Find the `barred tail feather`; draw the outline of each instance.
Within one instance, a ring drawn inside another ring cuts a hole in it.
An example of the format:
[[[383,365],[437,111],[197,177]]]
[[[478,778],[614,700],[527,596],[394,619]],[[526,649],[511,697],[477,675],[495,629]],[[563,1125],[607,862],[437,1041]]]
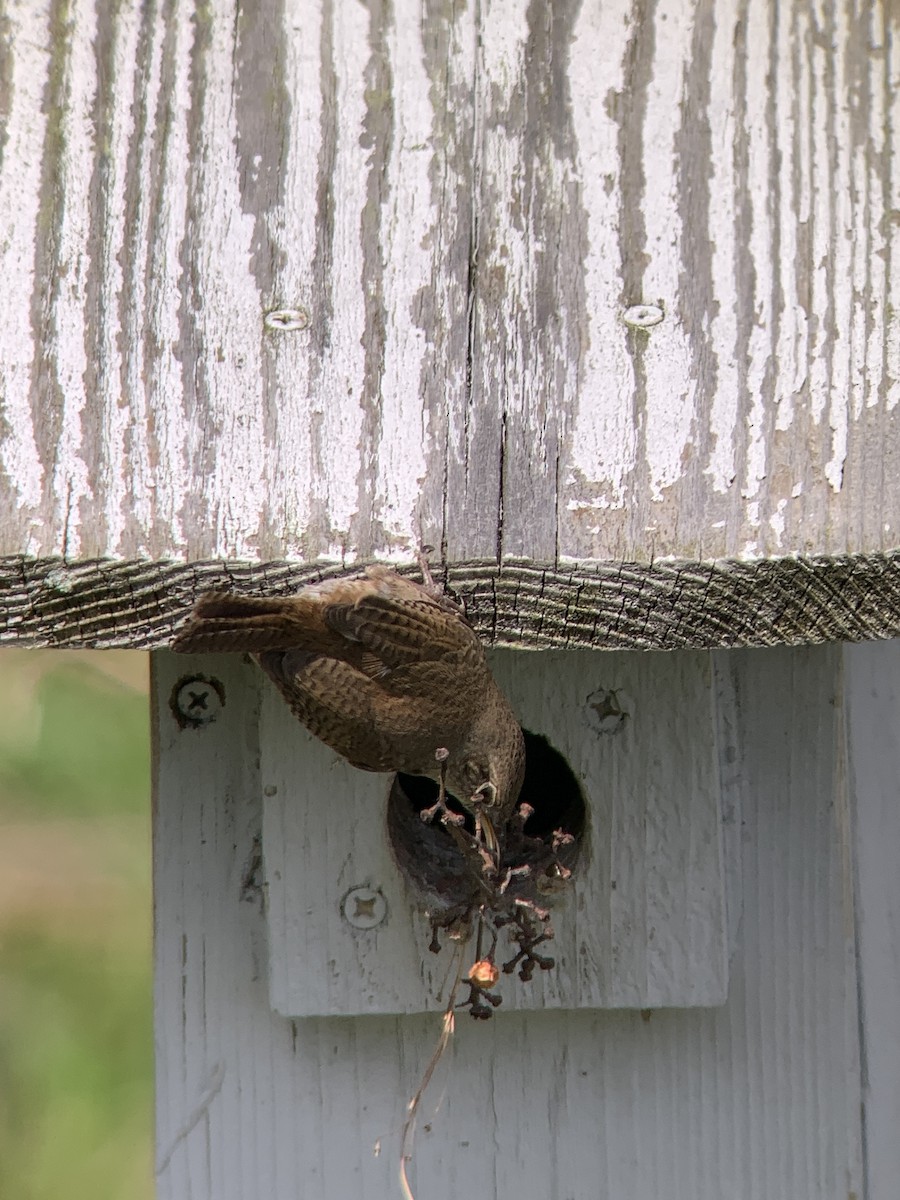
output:
[[[197,603],[190,619],[173,641],[172,648],[179,653],[260,652],[295,648],[316,652],[333,652],[338,641],[336,635],[324,626],[320,601],[305,601],[300,597],[252,597],[223,592],[206,594]]]
[[[180,653],[258,652],[269,650],[285,649],[289,643],[283,623],[274,624],[269,617],[247,619],[215,618],[193,619],[172,643],[172,649]]]

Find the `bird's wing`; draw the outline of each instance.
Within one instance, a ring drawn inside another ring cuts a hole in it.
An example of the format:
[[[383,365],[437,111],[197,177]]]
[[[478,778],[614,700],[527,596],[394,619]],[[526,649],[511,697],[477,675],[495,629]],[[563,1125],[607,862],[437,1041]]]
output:
[[[452,656],[471,657],[480,662],[483,652],[480,643],[472,628],[454,605],[430,594],[423,588],[390,572],[369,573],[373,585],[350,603],[336,602],[327,606],[324,615],[327,626],[351,642],[358,643],[369,653],[360,657],[359,666],[367,674],[377,678],[398,668]]]
[[[212,593],[200,598],[188,623],[174,640],[173,649],[183,652],[298,650],[341,659],[370,679],[384,680],[394,672],[420,664],[452,660],[457,669],[484,664],[481,643],[459,609],[448,599],[384,567],[371,567],[363,577],[349,580],[339,579],[308,586],[292,597],[248,597],[232,593]]]
[[[346,661],[298,651],[266,651],[257,656],[260,664],[276,685],[294,714],[309,730],[357,768],[372,771],[416,771],[418,764],[398,760],[398,747],[408,735],[416,730],[422,715],[416,705],[387,699],[379,685]],[[389,725],[389,736],[385,732],[385,724]]]

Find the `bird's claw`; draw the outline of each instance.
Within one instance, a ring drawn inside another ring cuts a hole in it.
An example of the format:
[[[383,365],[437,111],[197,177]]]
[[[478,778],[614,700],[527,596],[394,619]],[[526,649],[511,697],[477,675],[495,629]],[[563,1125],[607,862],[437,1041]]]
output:
[[[430,807],[420,810],[419,815],[421,820],[425,823],[432,823],[439,814],[443,824],[464,825],[465,815],[457,813],[450,809],[444,796],[440,795],[437,801]]]

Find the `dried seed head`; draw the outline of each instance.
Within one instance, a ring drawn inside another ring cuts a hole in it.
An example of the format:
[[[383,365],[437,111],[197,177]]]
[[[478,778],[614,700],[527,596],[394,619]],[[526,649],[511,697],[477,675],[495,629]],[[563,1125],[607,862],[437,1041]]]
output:
[[[480,988],[490,988],[496,985],[499,978],[500,973],[495,963],[487,959],[482,959],[473,964],[468,975],[468,979]]]

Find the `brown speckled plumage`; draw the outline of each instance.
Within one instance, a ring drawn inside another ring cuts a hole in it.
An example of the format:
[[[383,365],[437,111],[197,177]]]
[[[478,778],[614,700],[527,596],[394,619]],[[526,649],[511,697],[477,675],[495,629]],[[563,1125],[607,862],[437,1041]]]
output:
[[[446,782],[449,791],[469,808],[478,799],[494,809],[494,820],[508,817],[518,796],[524,771],[524,743],[518,722],[489,672],[482,645],[459,609],[433,586],[422,586],[383,567],[371,567],[359,578],[313,585],[288,598],[254,598],[218,592],[203,597],[172,648],[182,652],[252,651],[302,724],[356,767],[373,771],[397,771],[439,779],[438,748],[447,749]]]

